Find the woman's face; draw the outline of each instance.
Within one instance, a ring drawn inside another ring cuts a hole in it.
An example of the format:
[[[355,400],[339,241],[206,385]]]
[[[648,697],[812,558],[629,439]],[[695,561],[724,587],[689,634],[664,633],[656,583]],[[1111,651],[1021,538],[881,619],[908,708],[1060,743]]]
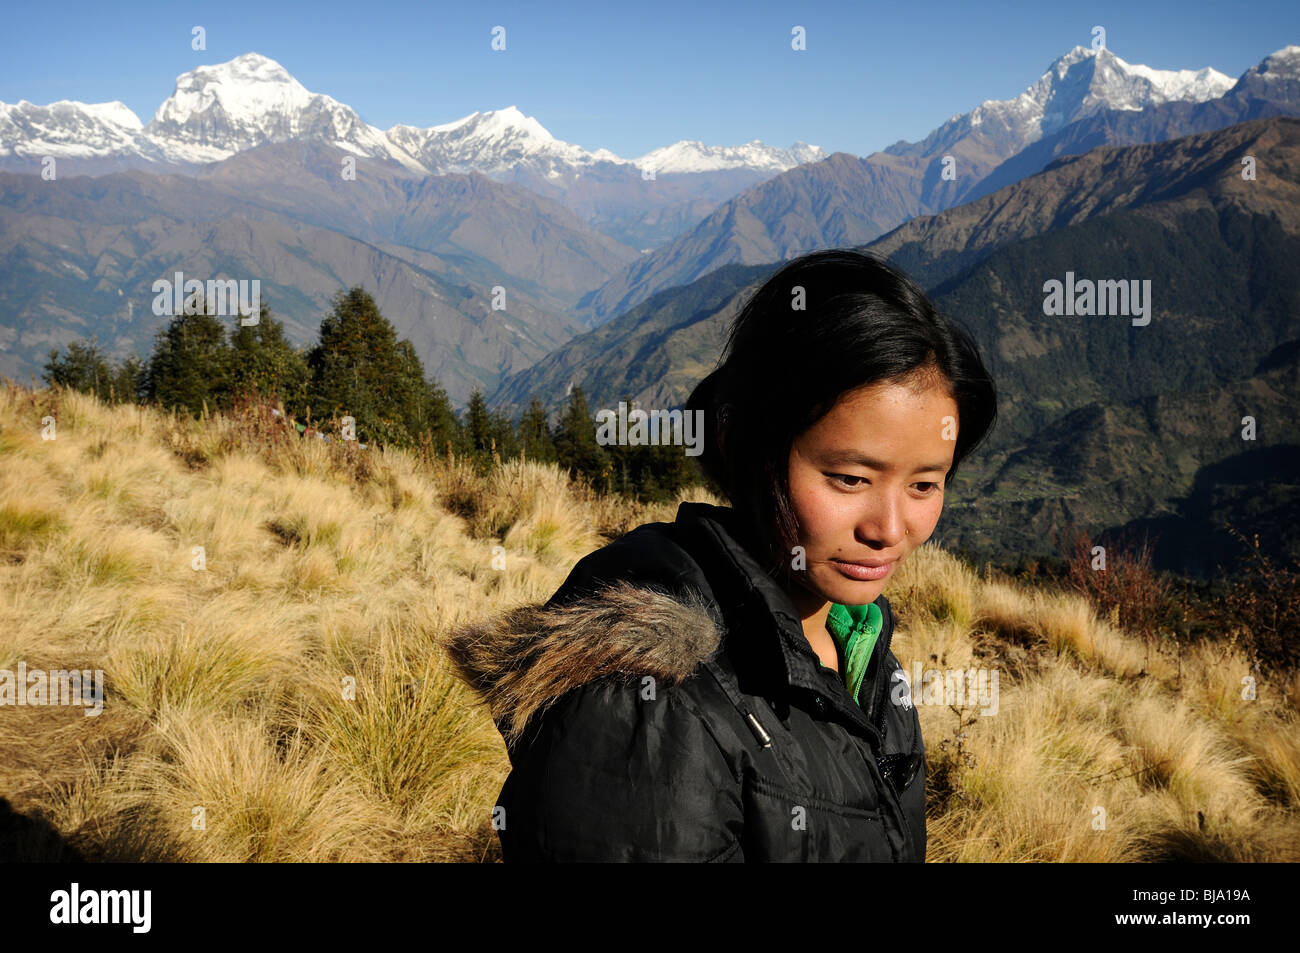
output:
[[[958,404],[936,383],[921,391],[893,383],[879,383],[844,393],[830,412],[795,440],[789,458],[790,493],[807,567],[800,571],[796,560],[791,576],[809,595],[795,602],[816,607],[827,601],[856,606],[871,602],[880,594],[899,563],[930,537],[942,512],[945,472],[951,467],[957,430]],[[884,564],[880,569],[863,571],[844,566],[844,561]]]

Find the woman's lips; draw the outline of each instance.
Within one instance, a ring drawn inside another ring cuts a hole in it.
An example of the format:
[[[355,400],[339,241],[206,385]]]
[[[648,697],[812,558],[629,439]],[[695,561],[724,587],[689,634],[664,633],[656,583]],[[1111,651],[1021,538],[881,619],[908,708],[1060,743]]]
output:
[[[879,580],[889,574],[896,560],[877,567],[873,567],[836,560],[831,560],[842,573],[850,578],[861,581]]]

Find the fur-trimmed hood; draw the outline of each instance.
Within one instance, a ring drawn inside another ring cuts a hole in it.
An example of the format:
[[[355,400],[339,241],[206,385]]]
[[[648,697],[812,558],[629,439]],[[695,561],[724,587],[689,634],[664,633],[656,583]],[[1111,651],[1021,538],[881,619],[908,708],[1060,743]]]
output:
[[[565,604],[536,603],[520,606],[489,619],[460,626],[443,643],[460,676],[487,702],[491,716],[509,745],[517,739],[532,716],[574,688],[608,675],[651,676],[666,686],[678,684],[718,650],[726,627],[715,617],[706,599],[698,594],[673,595],[651,586],[619,581]]]

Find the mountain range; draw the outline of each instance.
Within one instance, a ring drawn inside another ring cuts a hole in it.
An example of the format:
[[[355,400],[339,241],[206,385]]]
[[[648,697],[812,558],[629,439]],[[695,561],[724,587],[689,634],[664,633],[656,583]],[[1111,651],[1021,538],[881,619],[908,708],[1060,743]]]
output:
[[[647,406],[676,407],[719,358],[727,325],[750,292],[786,258],[821,247],[863,247],[901,264],[978,337],[1003,394],[1001,423],[953,493],[940,530],[942,542],[988,556],[1058,551],[1062,526],[1153,528],[1167,537],[1162,560],[1209,572],[1231,543],[1215,524],[1233,518],[1276,552],[1298,552],[1286,532],[1300,507],[1297,359],[1300,354],[1300,121],[1300,47],[1286,46],[1233,80],[1211,69],[1161,71],[1126,62],[1106,49],[1073,48],[1015,99],[986,101],[926,135],[863,158],[797,143],[789,149],[680,142],[633,160],[559,141],[514,106],[430,127],[373,128],[339,100],[307,90],[276,62],[255,53],[186,73],[147,125],[121,103],[0,106],[0,252],[0,375],[37,373],[50,348],[94,334],[114,357],[145,353],[164,318],[150,313],[151,283],[161,276],[254,278],[295,344],[310,343],[335,291],[362,284],[458,405],[482,389],[494,408],[516,414],[533,395],[556,412],[579,384],[595,410],[630,398]],[[1151,280],[1153,320],[1142,328],[1119,319],[1045,316],[1043,282],[1068,275]],[[1258,440],[1240,440],[1241,420],[1258,421]],[[1258,164],[1256,179],[1241,177],[1245,157]]]
[[[1300,559],[1300,543],[1291,531],[1300,512],[1300,195],[1300,120],[1281,116],[1154,144],[1096,148],[957,208],[915,219],[861,248],[892,260],[929,289],[938,307],[971,327],[1000,390],[1000,423],[953,490],[939,535],[944,544],[986,555],[1061,554],[1057,530],[1071,526],[1147,529],[1165,538],[1157,556],[1163,567],[1210,573],[1236,546],[1219,521],[1259,533],[1264,551]],[[495,400],[508,408],[528,394],[559,395],[581,385],[593,410],[629,400],[651,408],[681,406],[693,385],[713,368],[738,308],[780,264],[724,266],[684,287],[667,289],[504,381]],[[1045,316],[1044,284],[1068,273],[1091,279],[1151,279],[1153,311],[1149,325],[1135,327],[1126,316]],[[1243,156],[1256,160],[1256,178],[1243,178]],[[1241,437],[1247,416],[1257,423],[1255,440]]]
[[[333,98],[308,91],[275,61],[253,53],[184,74],[146,127],[122,103],[0,106],[0,165],[18,171],[0,178],[0,373],[23,377],[38,370],[50,348],[93,332],[117,357],[146,348],[158,320],[142,314],[151,280],[178,270],[219,270],[219,277],[257,277],[297,344],[309,341],[331,295],[344,282],[368,286],[458,405],[477,387],[490,393],[580,332],[627,310],[657,290],[683,284],[729,262],[768,263],[811,248],[865,242],[908,218],[959,200],[979,186],[979,175],[1051,140],[1042,163],[1073,147],[1069,132],[1104,115],[1144,117],[1163,109],[1207,109],[1195,122],[1225,124],[1259,111],[1294,108],[1294,47],[1275,55],[1234,83],[1213,70],[1155,71],[1081,46],[1064,55],[1016,100],[990,101],[946,122],[919,144],[900,143],[864,159],[802,145],[779,151],[756,142],[728,149],[681,142],[633,160],[564,143],[513,107],[427,128],[400,125],[381,132]],[[489,310],[486,303],[496,286],[509,289],[507,312]],[[55,183],[36,175],[46,154],[59,165]],[[943,156],[953,156],[956,179],[942,178]]]
[[[756,141],[728,147],[683,140],[629,160],[603,148],[592,151],[554,138],[538,121],[511,106],[424,128],[399,124],[385,131],[365,123],[354,109],[324,94],[310,92],[277,61],[250,52],[220,65],[202,66],[178,77],[173,92],[146,125],[122,102],[92,104],[64,101],[41,107],[25,101],[0,105],[0,168],[20,172],[40,171],[42,160],[52,156],[65,176],[131,170],[187,173],[262,146],[302,140],[332,145],[349,154],[388,163],[419,176],[480,173],[500,181],[519,183],[568,205],[590,224],[632,244],[654,245],[702,218],[711,207],[749,186],[797,165],[826,157],[822,149],[799,142],[784,150]]]
[[[1108,50],[1077,47],[1055,61],[1041,78],[1013,100],[985,102],[968,113],[952,117],[919,143],[900,142],[864,158],[837,152],[821,162],[800,166],[735,196],[682,236],[629,264],[621,274],[583,299],[577,319],[591,326],[630,309],[658,290],[685,284],[725,264],[763,264],[819,249],[866,243],[915,216],[933,214],[1037,172],[1054,159],[1098,146],[1157,141],[1273,115],[1300,115],[1300,46],[1286,46],[1234,81],[1213,70],[1158,71],[1127,63]]]
[[[519,162],[535,162],[541,172],[553,176],[564,168],[588,168],[605,162],[666,173],[696,173],[747,168],[770,175],[825,156],[821,149],[801,142],[784,151],[756,141],[734,147],[711,147],[697,141],[682,141],[629,160],[604,149],[592,151],[554,139],[541,124],[512,106],[425,128],[397,124],[385,132],[364,122],[354,109],[326,95],[310,92],[278,62],[256,53],[248,53],[221,64],[199,67],[177,78],[173,95],[163,102],[147,126],[122,102],[92,104],[64,101],[41,107],[21,100],[17,105],[0,104],[0,155],[11,170],[48,155],[73,161],[75,171],[115,171],[125,167],[169,167],[170,172],[217,162],[256,146],[302,139],[331,143],[355,155],[389,160],[421,175],[478,172],[489,175],[511,172]]]

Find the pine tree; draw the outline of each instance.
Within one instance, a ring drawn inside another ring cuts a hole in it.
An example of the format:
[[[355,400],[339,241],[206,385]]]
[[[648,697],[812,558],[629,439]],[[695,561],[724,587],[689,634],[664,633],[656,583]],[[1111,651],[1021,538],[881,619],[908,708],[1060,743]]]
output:
[[[283,324],[275,318],[269,306],[263,302],[260,307],[258,323],[253,325],[235,324],[229,333],[233,359],[228,402],[232,403],[245,392],[255,389],[262,398],[271,399],[279,398],[290,415],[297,416],[305,409],[309,372],[304,354],[292,347],[285,337]]]
[[[430,380],[427,385],[431,410],[430,419],[430,435],[433,445],[440,454],[445,453],[449,446],[453,453],[466,453],[468,449],[468,439],[448,395],[443,387],[435,381]]]
[[[426,437],[433,450],[441,455],[445,455],[450,442],[453,452],[464,452],[464,437],[453,407],[445,390],[432,378],[425,379],[423,367],[410,341],[402,340],[397,343],[405,366],[403,377],[406,383],[406,392],[404,396],[406,429],[412,438]]]
[[[138,355],[132,354],[127,356],[113,372],[111,384],[111,391],[114,402],[118,403],[139,401],[143,395],[142,389],[147,368],[145,364]]]
[[[706,478],[698,462],[699,455],[693,456],[687,455],[685,446],[675,446],[667,449],[673,452],[666,454],[666,464],[660,471],[660,479],[667,490],[674,496],[685,488],[702,483]]]
[[[50,351],[48,360],[44,366],[43,377],[47,385],[57,385],[93,394],[104,400],[108,400],[109,388],[114,378],[113,371],[94,337],[86,341],[74,341],[66,345],[66,354],[61,357],[57,348]]]
[[[636,499],[643,502],[662,502],[668,500],[668,495],[661,487],[652,470],[645,470],[642,475],[637,491]]]
[[[504,411],[493,411],[490,416],[490,425],[491,443],[494,447],[498,457],[503,460],[511,459],[520,457],[520,442],[513,423]]]
[[[680,490],[703,480],[702,472],[687,454],[685,444],[672,442],[676,435],[669,420],[658,418],[658,433],[652,432],[652,424],[656,421],[648,413],[647,419],[643,423],[648,442],[644,444],[615,445],[608,448],[615,470],[615,485],[621,493],[643,502],[665,502],[673,500]],[[629,395],[620,398],[627,404],[629,415],[640,406]]]
[[[413,350],[399,345],[393,325],[381,314],[373,298],[359,286],[336,294],[331,313],[321,322],[319,343],[308,352],[307,361],[310,374],[309,401],[313,417],[318,420],[351,415],[355,419],[358,441],[381,444],[413,444],[413,435],[406,430],[413,404],[422,404],[426,396],[424,384],[415,385],[412,364]]]
[[[402,338],[396,345],[400,365],[399,384],[395,391],[395,412],[405,432],[412,440],[427,432],[435,445],[445,453],[448,440],[458,442],[458,426],[454,412],[446,393],[434,379],[426,379],[423,366],[411,341]]]
[[[165,408],[184,408],[194,415],[200,414],[205,403],[210,410],[216,409],[229,392],[231,368],[231,351],[226,339],[226,328],[211,312],[212,305],[195,296],[197,307],[191,307],[191,301],[187,301],[185,309],[156,333],[154,348],[145,371],[142,389],[146,400],[156,401]]]
[[[120,364],[115,365],[105,357],[94,335],[87,341],[74,341],[65,346],[66,353],[61,356],[58,349],[51,350],[49,359],[44,366],[43,377],[47,385],[55,384],[93,394],[102,401],[116,403],[136,402],[143,397],[141,390],[146,367],[137,354],[128,355]]]
[[[535,395],[517,423],[521,451],[530,459],[545,463],[552,463],[557,461],[556,447],[552,438],[546,408]]]
[[[574,387],[567,406],[557,426],[553,439],[559,465],[573,473],[585,476],[599,489],[608,492],[612,489],[613,466],[609,456],[596,440],[595,423],[588,409],[584,393],[580,387]]]
[[[482,391],[476,387],[472,393],[466,409],[466,421],[465,426],[469,449],[482,461],[488,457],[492,436],[492,420]]]

